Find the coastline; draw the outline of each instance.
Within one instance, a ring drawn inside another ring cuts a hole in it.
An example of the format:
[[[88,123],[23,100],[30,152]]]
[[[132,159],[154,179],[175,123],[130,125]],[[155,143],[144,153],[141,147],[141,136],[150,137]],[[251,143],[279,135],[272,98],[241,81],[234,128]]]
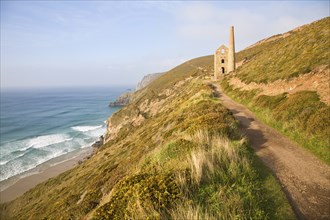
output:
[[[74,167],[80,163],[78,162],[85,160],[93,154],[96,148],[91,147],[87,147],[82,149],[77,150],[50,160],[45,163],[38,166],[31,170],[21,174],[0,182],[0,203],[10,202],[20,196],[40,183],[58,175]]]

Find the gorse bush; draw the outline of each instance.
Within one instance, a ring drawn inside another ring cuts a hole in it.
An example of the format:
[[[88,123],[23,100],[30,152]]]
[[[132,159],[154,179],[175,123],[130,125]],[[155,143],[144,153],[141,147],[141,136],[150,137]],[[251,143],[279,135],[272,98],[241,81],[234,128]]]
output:
[[[329,141],[330,127],[330,119],[329,121],[330,115],[330,108],[329,106],[325,106],[316,110],[308,119],[306,125],[306,130],[309,134],[313,134],[325,139]],[[328,143],[328,147],[330,144],[330,143]]]
[[[156,154],[157,159],[159,162],[159,163],[163,164],[174,159],[178,159],[179,160],[185,158],[187,154],[197,147],[196,143],[183,139],[179,139],[164,146],[160,151],[159,154]]]
[[[282,94],[281,94],[274,96],[271,97],[266,95],[262,95],[258,96],[255,98],[255,102],[258,106],[266,108],[273,109],[282,101],[287,98],[288,93],[284,93]]]
[[[109,202],[97,209],[94,219],[128,219],[142,217],[147,217],[151,219],[159,218],[162,213],[166,212],[165,208],[169,208],[174,202],[180,198],[180,191],[174,180],[174,174],[168,173],[156,173],[152,174],[146,173],[148,174],[139,174],[128,177],[123,180],[117,185]]]

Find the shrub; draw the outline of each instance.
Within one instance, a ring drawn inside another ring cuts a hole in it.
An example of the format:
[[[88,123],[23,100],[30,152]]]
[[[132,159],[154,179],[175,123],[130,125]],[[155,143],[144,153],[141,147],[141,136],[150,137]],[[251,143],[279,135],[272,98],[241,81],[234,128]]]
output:
[[[317,110],[314,114],[310,116],[306,124],[306,131],[312,134],[319,136],[323,138],[329,142],[330,126],[330,108],[328,105]]]
[[[138,174],[130,176],[119,182],[114,191],[110,201],[97,209],[95,214],[94,219],[130,219],[137,215],[142,215],[149,214],[143,218],[159,218],[160,214],[165,213],[167,209],[171,207],[180,197],[180,191],[175,181],[173,173],[156,173],[152,174],[146,173],[144,174]],[[147,216],[151,214],[153,216]]]
[[[316,92],[310,91],[300,91],[289,96],[281,101],[277,106],[272,106],[276,108],[274,108],[274,116],[278,119],[285,121],[294,121],[298,125],[299,129],[305,129],[309,117],[313,114],[319,109],[325,105],[324,103],[320,102],[319,97]]]

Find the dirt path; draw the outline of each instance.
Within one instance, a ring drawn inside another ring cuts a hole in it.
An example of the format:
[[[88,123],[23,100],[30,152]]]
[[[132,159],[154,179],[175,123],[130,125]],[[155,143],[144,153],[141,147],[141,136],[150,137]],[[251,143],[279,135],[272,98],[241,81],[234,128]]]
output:
[[[219,98],[227,108],[233,112],[235,118],[239,120],[240,124],[240,129],[248,138],[257,154],[268,167],[272,169],[281,184],[286,195],[298,218],[299,219],[330,219],[330,170],[329,166],[325,164],[293,142],[276,131],[256,119],[252,112],[244,106],[237,103],[232,100],[223,93],[219,85],[213,84],[214,88],[218,92]]]

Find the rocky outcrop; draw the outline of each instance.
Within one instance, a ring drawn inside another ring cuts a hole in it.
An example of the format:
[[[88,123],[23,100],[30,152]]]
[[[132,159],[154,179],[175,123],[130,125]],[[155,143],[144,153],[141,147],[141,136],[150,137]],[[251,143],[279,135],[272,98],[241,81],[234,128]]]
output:
[[[109,107],[119,107],[126,106],[130,102],[132,94],[131,92],[127,92],[121,95],[114,101],[109,103]]]
[[[140,125],[145,119],[142,112],[141,111],[137,106],[133,105],[129,105],[117,112],[111,115],[106,121],[107,129],[104,141],[105,141],[106,144],[109,140],[115,139],[118,135],[121,129],[127,128],[132,126],[135,127]]]
[[[133,92],[126,92],[118,97],[115,101],[109,103],[109,107],[121,107],[125,106],[129,104],[132,98]],[[135,92],[136,91],[140,90],[148,85],[153,81],[158,78],[162,75],[164,74],[164,72],[162,73],[157,73],[149,74],[143,77],[143,79],[137,84],[136,88]]]
[[[118,112],[110,116],[106,122],[107,126],[107,130],[105,138],[105,143],[117,137],[118,134],[121,129],[128,126],[132,126],[135,127],[140,125],[145,119],[146,114],[154,115],[163,105],[164,100],[160,100],[149,102],[151,101],[147,99],[142,103],[138,106],[133,106],[129,105],[133,98],[135,92],[127,92],[118,97],[115,102],[110,102],[109,107],[120,107],[127,106],[127,109]],[[153,74],[149,74],[143,77],[143,78],[138,84],[135,91],[141,90],[159,77],[165,73],[155,73]],[[121,120],[115,120],[119,118]]]
[[[157,73],[149,74],[143,77],[143,79],[137,84],[136,91],[137,91],[145,87],[151,83],[153,81],[158,78],[165,73],[163,72],[161,73]]]
[[[101,147],[104,143],[104,137],[102,134],[99,138],[99,140],[92,144],[92,146],[93,148],[97,148]]]

